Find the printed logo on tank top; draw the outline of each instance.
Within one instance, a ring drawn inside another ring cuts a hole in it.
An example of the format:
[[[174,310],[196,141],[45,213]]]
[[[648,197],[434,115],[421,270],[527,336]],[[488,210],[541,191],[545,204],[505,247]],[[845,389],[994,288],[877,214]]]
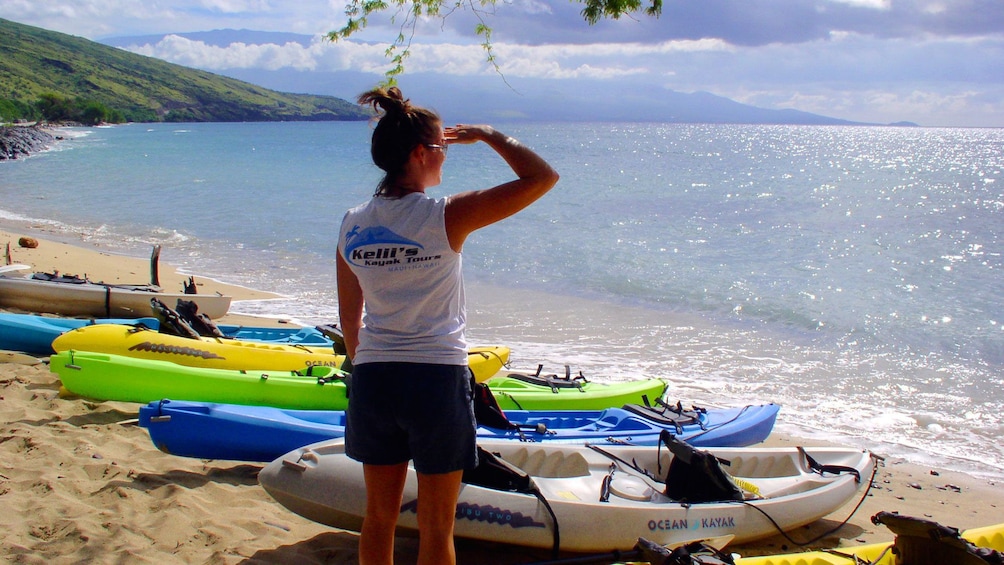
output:
[[[360,226],[356,225],[346,235],[345,253],[347,261],[353,265],[366,268],[379,267],[396,270],[428,267],[438,263],[443,255],[436,253],[430,254],[425,252],[424,246],[417,242],[403,237],[382,226],[371,227],[360,230]]]

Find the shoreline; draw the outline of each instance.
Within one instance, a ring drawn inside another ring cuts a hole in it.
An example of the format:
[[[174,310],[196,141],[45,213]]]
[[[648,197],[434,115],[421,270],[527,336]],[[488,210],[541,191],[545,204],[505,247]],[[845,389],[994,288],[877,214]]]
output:
[[[277,563],[288,562],[349,564],[355,561],[356,534],[323,527],[296,516],[275,503],[257,484],[255,477],[262,465],[228,461],[207,461],[177,457],[158,452],[143,429],[134,424],[140,404],[96,401],[60,396],[58,378],[43,365],[0,363],[0,454],[0,498],[10,510],[0,517],[5,558],[30,563],[75,562],[82,558],[106,563],[123,559],[164,563]],[[870,517],[879,511],[895,511],[963,529],[1000,523],[1004,498],[1001,482],[889,459],[880,468],[868,496],[846,526],[809,547],[828,548],[892,540],[888,529],[870,524]],[[46,240],[35,230],[14,227],[0,219],[0,246],[11,245],[11,262],[29,264],[34,271],[87,275],[94,280],[135,284],[149,281],[149,261],[85,246]],[[459,563],[524,563],[548,558],[547,551],[457,540]],[[273,299],[276,295],[195,276],[200,292],[223,292],[238,300]],[[745,556],[800,551],[780,535],[757,542],[729,548]],[[838,525],[858,501],[854,500],[826,518],[789,534],[802,541]],[[158,270],[164,289],[180,288],[188,276],[171,267],[168,248]],[[821,445],[823,441],[773,434],[766,446]],[[414,562],[416,540],[400,537],[396,555],[400,563]],[[262,325],[270,319],[226,315],[221,322]],[[39,239],[39,247],[30,250],[16,245],[22,235]]]
[[[34,154],[45,150],[63,138],[51,132],[57,129],[61,126],[33,123],[26,124],[0,125],[0,161],[26,158]]]

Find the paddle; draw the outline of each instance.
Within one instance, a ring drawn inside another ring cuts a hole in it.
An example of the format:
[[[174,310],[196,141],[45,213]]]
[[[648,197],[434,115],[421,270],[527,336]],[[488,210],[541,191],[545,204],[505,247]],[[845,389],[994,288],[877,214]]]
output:
[[[615,550],[611,552],[547,561],[530,563],[526,565],[573,565],[603,563],[616,563],[628,561],[635,561],[657,565],[672,565],[677,561],[670,561],[674,558],[673,551],[698,542],[719,551],[735,538],[732,534],[708,538],[703,538],[672,543],[665,545],[661,545],[641,537],[632,550],[623,551]],[[731,563],[731,558],[724,562]]]
[[[0,273],[14,272],[14,271],[29,269],[32,267],[30,265],[22,264],[11,264],[9,265],[0,265]]]

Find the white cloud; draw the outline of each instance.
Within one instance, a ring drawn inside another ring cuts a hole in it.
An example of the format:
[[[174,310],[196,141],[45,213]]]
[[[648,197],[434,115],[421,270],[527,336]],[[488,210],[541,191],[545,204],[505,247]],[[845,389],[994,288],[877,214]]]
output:
[[[923,13],[931,15],[936,15],[944,13],[949,9],[943,2],[937,1],[928,2],[923,5],[922,10]]]
[[[125,48],[129,51],[183,65],[210,71],[220,71],[228,69],[253,69],[276,70],[287,68],[302,71],[319,71],[362,70],[366,72],[384,72],[388,62],[384,53],[387,45],[346,42],[331,43],[318,36],[307,47],[298,43],[252,45],[241,43],[234,43],[225,47],[215,46],[174,35],[170,35],[155,44],[135,45]]]
[[[4,0],[0,12],[0,16],[19,22],[69,34],[92,38],[113,33],[122,22],[136,22],[155,23],[159,25],[169,25],[177,20],[176,14],[173,10],[160,8],[157,3],[143,3],[126,0],[81,0],[74,2],[56,2],[32,0]]]
[[[551,6],[544,2],[537,0],[515,0],[506,4],[523,13],[532,15],[537,14],[552,14],[553,12]]]
[[[735,51],[734,47],[719,39],[701,39],[699,40],[681,40],[665,41],[654,43],[605,43],[583,44],[552,44],[533,46],[502,44],[497,45],[496,49],[517,52],[531,49],[538,56],[544,55],[557,58],[582,57],[601,57],[620,58],[650,55],[665,55],[675,53],[719,52]]]
[[[51,30],[96,39],[105,37],[188,32],[228,28],[291,32],[311,34],[329,31],[340,26],[345,19],[344,10],[345,2],[338,0],[307,0],[294,2],[277,0],[172,0],[168,2],[138,2],[134,0],[3,0],[0,4],[0,17]]]
[[[270,3],[266,0],[202,0],[196,3],[209,11],[227,14],[237,14],[259,12],[266,12],[270,11]]]
[[[298,70],[317,70],[316,58],[309,47],[291,43],[281,46],[273,44],[259,45],[248,45],[241,43],[236,43],[226,47],[209,46],[203,42],[190,40],[176,35],[169,35],[155,44],[127,47],[129,51],[187,66],[208,70],[261,68],[268,70],[275,70],[288,67]]]
[[[857,7],[867,8],[879,10],[890,10],[892,7],[892,0],[829,0],[832,2],[841,4],[845,4]]]
[[[236,43],[221,48],[171,34],[156,44],[129,46],[129,51],[187,66],[213,71],[232,69],[255,69],[276,70],[287,68],[302,71],[321,71],[330,72],[348,70],[383,73],[389,65],[385,53],[388,43],[360,43],[352,41],[328,42],[318,35],[308,47],[297,43],[256,45]],[[727,51],[732,48],[718,40],[670,41],[650,45],[638,44],[549,45],[529,46],[500,43],[493,46],[503,73],[507,76],[529,78],[572,79],[580,78],[607,79],[650,73],[654,70],[638,58],[661,56],[676,52]],[[428,45],[413,45],[406,63],[407,72],[431,72],[462,76],[484,75],[495,72],[483,50],[469,45],[441,43]]]

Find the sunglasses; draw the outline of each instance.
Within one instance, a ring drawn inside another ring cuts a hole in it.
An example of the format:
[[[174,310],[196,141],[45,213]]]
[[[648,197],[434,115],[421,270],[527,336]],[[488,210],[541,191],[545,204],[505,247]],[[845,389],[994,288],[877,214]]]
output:
[[[434,144],[422,144],[426,147],[432,149],[437,149],[441,150],[444,154],[445,155],[446,154],[448,149],[448,145]]]

